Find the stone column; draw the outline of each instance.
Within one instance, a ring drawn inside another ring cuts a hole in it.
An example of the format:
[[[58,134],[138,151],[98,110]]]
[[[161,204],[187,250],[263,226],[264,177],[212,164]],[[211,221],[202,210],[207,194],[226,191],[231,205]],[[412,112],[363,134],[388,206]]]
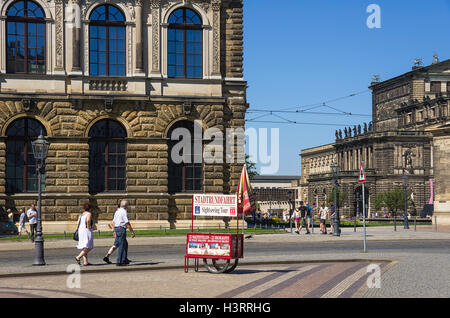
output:
[[[64,70],[64,23],[63,0],[55,0],[55,52],[56,54],[55,63],[56,61],[54,70],[58,72],[63,72]]]
[[[160,45],[160,23],[161,25],[160,16],[160,4],[161,0],[152,0],[151,5],[152,27],[152,45],[151,49],[152,55],[151,74],[161,76],[160,58],[160,54],[161,50]]]
[[[80,47],[81,49],[81,27],[80,0],[71,0],[71,5],[72,3],[71,9],[72,19],[71,23],[72,23],[71,27],[72,35],[72,72],[80,72],[81,70]]]
[[[142,4],[143,0],[136,0],[135,5],[135,31],[136,29],[135,37],[136,43],[135,50],[135,59],[136,61],[135,72],[139,73],[143,73],[143,56],[142,33]]]
[[[434,216],[437,216],[437,225],[450,225],[450,168],[449,170],[450,162],[450,123],[427,130],[433,134],[434,156],[433,160],[434,162],[434,187],[435,191],[434,206]],[[436,220],[433,216],[433,222]]]
[[[213,0],[212,4],[213,18],[213,63],[212,76],[221,77],[220,66],[220,38],[221,30],[220,25],[221,25],[220,21],[221,17],[220,10],[221,12],[221,0]]]

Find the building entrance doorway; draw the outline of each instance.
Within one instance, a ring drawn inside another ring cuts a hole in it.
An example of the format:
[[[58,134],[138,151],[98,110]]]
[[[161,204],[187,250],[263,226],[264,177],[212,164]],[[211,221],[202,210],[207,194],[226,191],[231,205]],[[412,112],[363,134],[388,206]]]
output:
[[[354,208],[355,214],[353,215],[360,218],[363,217],[363,203],[362,190],[362,186],[359,186],[355,189],[354,194]],[[366,213],[366,217],[369,217],[369,208],[370,204],[369,200],[370,196],[369,191],[367,187],[365,187],[365,202],[366,210],[365,208]]]

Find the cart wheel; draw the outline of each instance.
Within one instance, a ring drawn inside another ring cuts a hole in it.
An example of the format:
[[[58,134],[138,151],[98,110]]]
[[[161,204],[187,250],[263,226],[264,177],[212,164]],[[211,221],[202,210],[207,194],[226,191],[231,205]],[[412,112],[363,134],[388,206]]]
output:
[[[226,260],[212,259],[212,264],[210,264],[208,263],[208,259],[204,258],[203,261],[205,266],[210,273],[217,274],[226,273],[228,269],[230,264],[230,260]]]
[[[234,264],[230,267],[227,269],[225,273],[229,273],[233,272],[236,268],[238,264],[239,260],[240,259],[235,259],[234,262]]]

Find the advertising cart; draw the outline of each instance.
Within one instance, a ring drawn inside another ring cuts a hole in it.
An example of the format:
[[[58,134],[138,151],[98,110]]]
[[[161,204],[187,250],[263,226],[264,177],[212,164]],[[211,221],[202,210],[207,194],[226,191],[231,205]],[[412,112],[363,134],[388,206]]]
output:
[[[204,265],[209,272],[216,274],[232,272],[237,267],[239,260],[243,258],[244,239],[244,235],[239,233],[238,195],[204,194],[197,194],[193,196],[192,205],[192,222],[191,233],[187,233],[186,251],[184,269],[186,273],[188,272],[190,259],[194,259],[194,269],[198,272],[199,260],[203,259]],[[194,221],[197,217],[235,217],[237,221],[236,234],[194,233]]]

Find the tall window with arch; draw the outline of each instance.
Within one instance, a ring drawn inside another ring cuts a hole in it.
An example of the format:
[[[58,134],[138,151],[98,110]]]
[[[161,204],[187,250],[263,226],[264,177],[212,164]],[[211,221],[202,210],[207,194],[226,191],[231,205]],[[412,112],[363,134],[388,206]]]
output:
[[[95,8],[90,15],[89,32],[89,73],[93,76],[126,76],[126,70],[125,63],[126,57],[125,16],[118,8],[112,5],[106,4]]]
[[[181,8],[174,11],[169,17],[168,36],[168,78],[202,78],[202,21],[199,15],[189,8]]]
[[[184,120],[176,123],[171,127],[168,133],[169,142],[168,153],[169,158],[168,163],[168,193],[173,194],[178,193],[203,192],[203,147],[200,133],[198,140],[195,134],[195,128],[196,123]],[[201,131],[202,127],[197,127],[197,130]],[[189,140],[184,140],[184,138],[189,138]]]
[[[45,14],[41,7],[33,1],[24,0],[12,3],[7,10],[6,17],[6,45],[7,73],[20,73],[41,74],[45,73],[46,42],[45,19]]]
[[[89,193],[94,194],[105,192],[120,192],[126,190],[126,131],[122,125],[114,120],[104,119],[94,124],[89,132]]]
[[[22,118],[16,120],[7,127],[6,134],[6,193],[10,194],[32,192],[37,192],[38,186],[38,179],[36,171],[36,164],[33,153],[31,142],[35,140],[40,134],[46,135],[46,128],[38,121],[31,118]],[[42,187],[45,188],[45,178],[43,174],[42,183]]]

